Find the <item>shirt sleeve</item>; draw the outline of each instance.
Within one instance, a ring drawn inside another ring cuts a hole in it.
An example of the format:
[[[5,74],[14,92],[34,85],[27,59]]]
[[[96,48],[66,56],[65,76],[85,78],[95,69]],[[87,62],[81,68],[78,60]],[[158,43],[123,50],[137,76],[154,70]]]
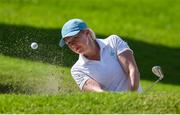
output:
[[[81,90],[82,90],[85,83],[90,77],[88,74],[80,70],[72,69],[71,72],[71,74],[76,83],[79,87]]]
[[[127,50],[129,50],[133,53],[132,49],[130,49],[127,43],[118,36],[117,35],[113,35],[113,40],[112,38],[113,42],[113,44],[116,46],[114,46],[116,50],[117,55],[118,55]]]

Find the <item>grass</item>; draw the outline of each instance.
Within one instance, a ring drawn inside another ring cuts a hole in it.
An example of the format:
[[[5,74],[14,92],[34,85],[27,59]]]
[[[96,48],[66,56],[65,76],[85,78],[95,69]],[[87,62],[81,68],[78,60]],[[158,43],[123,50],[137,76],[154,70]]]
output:
[[[0,90],[1,94],[0,109],[0,113],[180,113],[179,102],[180,80],[179,75],[180,62],[178,61],[180,57],[180,41],[179,39],[180,35],[179,31],[180,29],[179,0],[153,0],[149,1],[145,0],[136,0],[132,1],[118,0],[89,0],[85,1],[79,0],[54,0],[1,0],[0,5],[0,80]],[[151,85],[156,79],[150,70],[153,65],[161,65],[164,72],[165,78],[155,86],[151,92],[143,94],[129,93],[105,93],[101,94],[91,93],[80,93],[78,88],[75,83],[70,74],[70,68],[73,64],[77,60],[78,56],[74,54],[66,47],[62,49],[58,47],[59,37],[59,32],[64,22],[69,19],[78,17],[86,21],[90,27],[96,32],[98,37],[104,38],[111,34],[117,34],[127,41],[130,46],[133,50],[141,73],[141,83],[144,89]],[[31,50],[30,45],[35,40],[39,45],[38,50]]]
[[[83,19],[88,22],[88,24],[95,32],[100,33],[107,35],[111,33],[119,34],[125,36],[133,37],[136,39],[150,43],[156,44],[160,44],[173,47],[179,47],[178,40],[180,26],[178,22],[180,18],[177,12],[180,11],[179,4],[179,0],[173,0],[173,2],[170,0],[163,1],[165,0],[154,1],[156,0],[149,1],[143,0],[139,0],[128,2],[121,0],[120,1],[114,0],[110,1],[106,0],[102,2],[101,0],[89,0],[85,2],[79,0],[74,3],[73,0],[67,0],[69,1],[63,0],[59,1],[55,0],[48,1],[38,0],[33,1],[34,0],[4,0],[0,3],[1,5],[1,10],[0,10],[2,17],[6,17],[6,19],[1,18],[0,22],[8,24],[25,25],[34,26],[42,28],[57,28],[61,27],[64,22],[71,18],[79,17]],[[101,6],[98,5],[101,4]]]
[[[1,113],[19,113],[23,114],[28,113],[48,113],[52,114],[56,113],[80,113],[84,114],[91,113],[104,113],[102,114],[110,113],[150,113],[148,114],[157,113],[179,113],[180,107],[179,105],[180,101],[176,99],[179,97],[179,94],[170,92],[172,93],[166,94],[168,93],[154,93],[142,94],[130,93],[132,94],[125,93],[127,94],[119,93],[83,93],[85,94],[79,93],[62,94],[56,95],[30,95],[32,96],[24,95],[0,95],[1,100],[0,102],[1,110],[0,108]]]
[[[0,92],[9,93],[16,93],[35,94],[56,94],[59,92],[73,92],[71,91],[77,92],[78,90],[76,85],[74,84],[72,79],[69,74],[69,69],[65,67],[57,67],[57,66],[46,63],[39,62],[27,61],[20,59],[16,59],[9,57],[5,56],[1,56],[0,59],[5,61],[1,61],[1,68],[0,72],[1,77],[0,86]]]

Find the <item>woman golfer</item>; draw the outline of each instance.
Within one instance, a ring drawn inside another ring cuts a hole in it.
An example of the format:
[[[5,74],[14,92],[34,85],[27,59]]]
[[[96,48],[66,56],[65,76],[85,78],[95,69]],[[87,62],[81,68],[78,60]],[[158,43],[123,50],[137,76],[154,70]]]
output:
[[[140,75],[133,55],[133,51],[129,48],[128,44],[116,35],[112,35],[104,39],[96,39],[95,33],[87,26],[85,22],[80,19],[71,19],[63,25],[61,32],[62,37],[59,44],[62,48],[65,44],[74,52],[79,54],[79,58],[76,62],[71,69],[72,76],[81,90],[86,91],[98,92],[109,91],[137,91],[141,92],[142,90],[140,84],[139,86]]]

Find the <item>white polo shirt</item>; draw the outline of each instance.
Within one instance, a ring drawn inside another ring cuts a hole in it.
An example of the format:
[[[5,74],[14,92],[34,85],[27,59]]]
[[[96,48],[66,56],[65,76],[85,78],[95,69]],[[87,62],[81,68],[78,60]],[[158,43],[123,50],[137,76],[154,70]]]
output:
[[[125,74],[122,67],[121,66],[118,59],[118,55],[123,52],[127,50],[129,50],[133,52],[129,47],[127,43],[122,40],[121,38],[116,35],[112,35],[105,39],[96,39],[96,40],[100,47],[100,60],[90,60],[83,56],[84,55],[79,55],[79,59],[78,60],[73,66],[71,69],[71,72],[72,76],[78,85],[81,90],[87,79],[91,78],[95,80],[101,85],[104,90],[109,91],[127,91],[128,89],[128,78]],[[139,85],[138,91],[141,92],[142,90],[141,86]]]

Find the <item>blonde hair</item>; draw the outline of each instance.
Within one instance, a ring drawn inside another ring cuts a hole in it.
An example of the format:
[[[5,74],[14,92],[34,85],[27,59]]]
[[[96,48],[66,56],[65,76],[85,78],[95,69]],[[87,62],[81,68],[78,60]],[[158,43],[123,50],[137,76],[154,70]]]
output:
[[[94,40],[96,39],[96,37],[95,33],[92,29],[88,28],[84,29],[85,30],[89,30],[91,38]]]

